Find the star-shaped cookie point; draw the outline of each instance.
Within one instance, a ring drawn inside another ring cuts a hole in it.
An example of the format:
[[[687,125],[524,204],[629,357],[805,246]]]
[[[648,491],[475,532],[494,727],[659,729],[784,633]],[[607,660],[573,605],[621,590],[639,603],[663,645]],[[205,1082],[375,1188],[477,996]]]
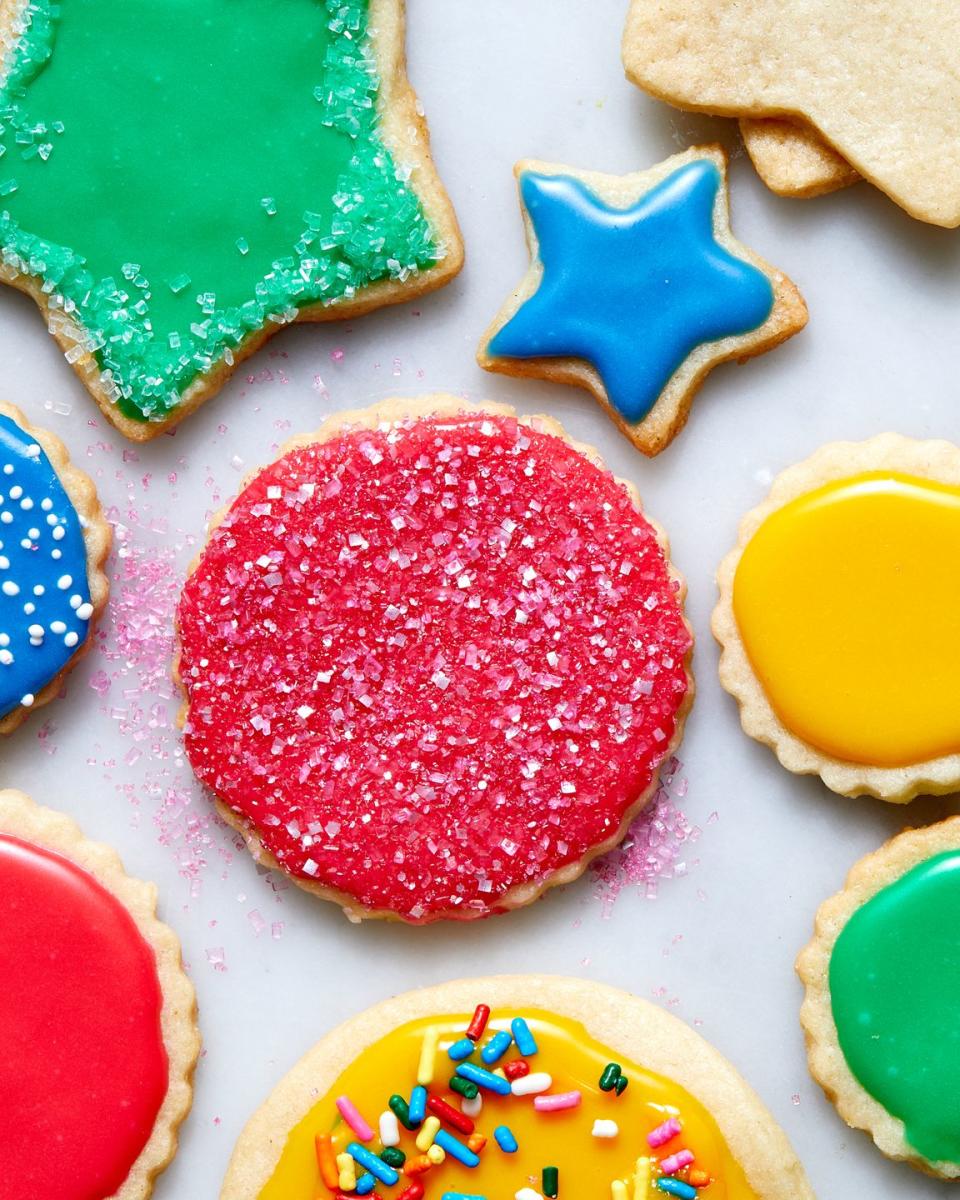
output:
[[[591,391],[642,452],[652,456],[664,448],[684,424],[693,393],[711,367],[730,358],[743,359],[778,344],[806,324],[806,307],[791,281],[732,238],[728,219],[724,154],[718,147],[695,148],[644,172],[617,178],[561,166],[526,161],[516,167],[531,254],[531,269],[483,339],[477,360],[488,370],[577,384]]]
[[[810,126],[795,118],[773,117],[740,117],[739,126],[744,146],[760,178],[772,192],[788,198],[805,199],[817,197],[848,187],[860,179],[858,172]]]
[[[0,26],[6,72],[0,83],[0,279],[32,294],[70,361],[110,419],[128,436],[142,441],[168,428],[219,388],[239,362],[284,323],[350,316],[422,293],[447,281],[459,268],[463,254],[455,219],[431,163],[425,126],[403,70],[403,0],[288,0],[279,6],[244,0],[28,0],[5,7]]]

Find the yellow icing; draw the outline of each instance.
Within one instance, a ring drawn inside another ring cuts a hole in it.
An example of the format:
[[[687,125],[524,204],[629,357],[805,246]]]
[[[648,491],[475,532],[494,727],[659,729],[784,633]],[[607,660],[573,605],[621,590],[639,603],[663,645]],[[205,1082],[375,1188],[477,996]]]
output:
[[[774,710],[790,732],[835,757],[857,763],[888,767],[906,766],[960,751],[960,488],[892,472],[871,472],[834,482],[796,499],[771,514],[751,538],[736,569],[733,610],[747,654]]]
[[[591,1039],[580,1024],[537,1009],[522,1012],[538,1042],[539,1052],[528,1060],[532,1071],[549,1073],[553,1079],[552,1093],[580,1089],[583,1097],[580,1108],[558,1113],[537,1113],[530,1097],[495,1097],[483,1091],[483,1110],[476,1119],[476,1130],[488,1138],[479,1167],[467,1168],[448,1159],[422,1177],[428,1200],[452,1191],[505,1200],[526,1186],[540,1192],[540,1172],[546,1164],[559,1167],[561,1195],[574,1200],[609,1197],[613,1179],[630,1181],[626,1194],[633,1198],[633,1181],[639,1156],[665,1157],[686,1146],[696,1155],[695,1167],[708,1171],[713,1180],[701,1194],[705,1200],[756,1200],[742,1169],[730,1153],[712,1115],[682,1087],[635,1064]],[[334,1132],[334,1152],[341,1152],[354,1137],[334,1106],[337,1096],[348,1095],[376,1133],[379,1116],[394,1091],[408,1098],[415,1083],[424,1034],[435,1029],[439,1034],[435,1081],[428,1089],[459,1108],[462,1100],[445,1086],[455,1069],[445,1050],[465,1033],[469,1014],[423,1018],[398,1028],[370,1047],[343,1072],[328,1092],[290,1132],[274,1175],[260,1194],[260,1200],[315,1200],[329,1196],[320,1179],[314,1148],[315,1135]],[[605,1064],[617,1061],[631,1082],[620,1097],[599,1090],[598,1081]],[[645,1135],[675,1113],[683,1123],[682,1133],[660,1149],[650,1149]],[[520,1144],[517,1153],[502,1153],[493,1137],[494,1129],[502,1123],[510,1127]],[[599,1118],[618,1122],[619,1136],[609,1140],[592,1137],[593,1121]],[[498,1029],[509,1029],[514,1012],[494,1012],[480,1046]],[[411,1181],[401,1173],[401,1182],[393,1188],[377,1185],[378,1195],[394,1200]],[[401,1129],[401,1150],[415,1156],[414,1134]],[[514,1044],[495,1067],[519,1056]],[[382,1148],[377,1135],[369,1146],[376,1153]],[[665,1196],[653,1186],[650,1197]],[[470,1060],[484,1065],[477,1054]]]

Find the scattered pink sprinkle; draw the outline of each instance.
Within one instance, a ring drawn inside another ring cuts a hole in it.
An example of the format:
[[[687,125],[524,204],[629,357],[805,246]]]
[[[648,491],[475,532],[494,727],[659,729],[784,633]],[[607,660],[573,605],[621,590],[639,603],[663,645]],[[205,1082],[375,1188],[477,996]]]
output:
[[[227,969],[225,958],[225,952],[223,947],[214,947],[206,949],[205,953],[208,961],[215,971],[225,973]]]
[[[698,826],[692,825],[676,801],[686,795],[688,781],[680,773],[683,768],[675,756],[666,765],[661,774],[660,785],[652,800],[635,820],[621,845],[595,861],[590,868],[598,885],[594,894],[602,903],[602,917],[607,918],[623,888],[634,886],[642,890],[647,899],[656,899],[660,880],[686,876],[689,865],[683,853],[685,847],[696,843],[702,833]]]
[[[56,754],[58,748],[56,744],[52,739],[57,730],[57,726],[54,722],[47,720],[42,724],[37,733],[37,740],[46,753],[52,756]]]

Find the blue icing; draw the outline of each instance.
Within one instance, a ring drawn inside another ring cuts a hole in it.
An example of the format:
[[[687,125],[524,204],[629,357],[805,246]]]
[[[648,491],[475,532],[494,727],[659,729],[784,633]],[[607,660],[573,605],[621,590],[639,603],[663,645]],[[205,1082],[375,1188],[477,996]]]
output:
[[[767,319],[774,305],[774,291],[764,272],[718,245],[713,235],[713,211],[722,176],[714,163],[699,159],[678,169],[627,209],[611,208],[574,177],[523,173],[520,193],[537,235],[543,278],[537,291],[491,339],[488,349],[492,355],[517,358],[572,357],[589,361],[599,372],[611,404],[631,424],[647,416],[673,375],[697,346],[756,329]]]
[[[0,413],[0,717],[22,705],[29,708],[38,692],[65,667],[86,639],[92,614],[87,576],[87,557],[80,519],[57,474],[43,450],[11,419]]]

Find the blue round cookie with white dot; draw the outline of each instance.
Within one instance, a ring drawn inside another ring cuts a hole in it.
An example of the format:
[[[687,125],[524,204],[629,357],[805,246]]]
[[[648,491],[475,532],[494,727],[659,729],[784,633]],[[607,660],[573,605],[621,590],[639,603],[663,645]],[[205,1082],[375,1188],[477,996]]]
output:
[[[0,412],[0,719],[21,707],[31,708],[42,689],[60,674],[86,640],[94,611],[89,592],[86,549],[82,522],[57,473],[41,446],[12,419]]]

